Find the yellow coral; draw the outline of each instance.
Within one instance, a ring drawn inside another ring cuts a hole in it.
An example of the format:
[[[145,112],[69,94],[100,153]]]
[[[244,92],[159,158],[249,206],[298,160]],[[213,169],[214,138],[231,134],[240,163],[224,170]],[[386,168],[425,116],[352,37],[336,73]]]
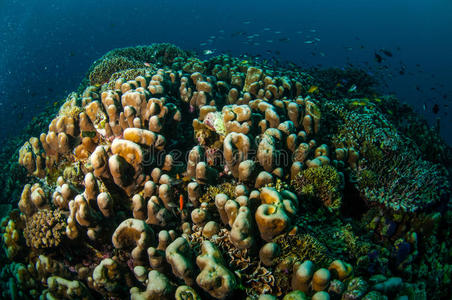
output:
[[[24,234],[27,244],[27,246],[35,248],[49,248],[58,246],[63,240],[65,236],[65,232],[66,224],[65,217],[60,210],[53,210],[43,209],[35,213],[31,218],[27,219]]]
[[[19,222],[18,214],[18,210],[13,210],[10,215],[5,217],[1,220],[1,224],[0,228],[1,236],[4,246],[7,258],[12,260],[19,253],[22,248],[20,244],[20,230],[17,223]]]
[[[235,185],[228,182],[215,186],[209,186],[206,191],[200,199],[201,204],[202,202],[213,203],[216,195],[222,193],[226,194],[229,198],[234,198],[235,194]]]

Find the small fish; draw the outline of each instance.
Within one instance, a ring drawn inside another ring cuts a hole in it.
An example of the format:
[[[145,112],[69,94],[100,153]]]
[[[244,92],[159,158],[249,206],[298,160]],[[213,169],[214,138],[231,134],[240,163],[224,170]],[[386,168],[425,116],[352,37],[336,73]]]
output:
[[[208,44],[206,43],[202,42],[204,43],[200,43],[200,46],[206,46]]]
[[[151,67],[151,64],[147,62],[144,62],[144,65],[147,67]]]
[[[318,86],[313,85],[313,86],[310,87],[308,91],[308,93],[312,94],[313,93],[317,91],[318,91]]]
[[[310,40],[308,40],[303,43],[307,44],[311,44],[314,42]]]
[[[352,101],[351,104],[351,105],[356,106],[365,106],[369,103],[367,101],[363,100],[354,100],[356,101]]]
[[[315,29],[311,29],[310,32],[315,33],[317,31]]]
[[[353,84],[348,90],[349,93],[355,92],[357,89],[357,88],[356,84]]]
[[[184,207],[184,198],[182,194],[179,196],[179,207],[180,211],[182,211]]]
[[[251,21],[246,21],[242,22],[242,23],[246,25],[251,24]]]
[[[323,52],[318,53],[321,55],[319,56],[325,57],[325,53]]]
[[[315,40],[319,42],[320,40],[321,42],[320,38],[316,38],[318,37],[314,38]]]
[[[435,115],[436,114],[439,112],[439,105],[438,104],[434,104],[433,109],[432,107],[432,111]]]
[[[380,103],[383,101],[379,98],[374,98],[374,102],[375,101],[379,103]]]
[[[385,55],[388,57],[392,57],[393,55],[391,52],[385,49],[384,49],[379,50]]]
[[[266,40],[266,43],[273,43],[273,40]]]
[[[248,60],[244,60],[240,63],[243,64],[247,64],[250,62]]]
[[[425,102],[423,105],[423,110],[426,111],[427,107]]]
[[[210,55],[214,53],[214,50],[213,50],[205,49],[207,50],[203,50],[203,54],[206,55]]]
[[[379,63],[381,63],[383,60],[382,56],[375,52],[374,54],[376,62]]]
[[[262,29],[265,31],[270,31],[271,29],[272,28],[267,28],[269,27]]]

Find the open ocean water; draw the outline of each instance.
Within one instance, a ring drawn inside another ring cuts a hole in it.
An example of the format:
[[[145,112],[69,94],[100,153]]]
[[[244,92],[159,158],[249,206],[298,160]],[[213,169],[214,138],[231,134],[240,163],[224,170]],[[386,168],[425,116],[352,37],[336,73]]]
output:
[[[229,53],[236,56],[247,54],[281,62],[292,62],[302,67],[314,66],[343,68],[349,64],[363,68],[382,80],[380,91],[397,95],[401,102],[409,103],[433,125],[440,123],[441,134],[451,145],[452,141],[451,119],[452,79],[452,29],[450,22],[452,15],[452,2],[447,0],[417,1],[362,1],[358,0],[338,1],[214,1],[136,1],[132,3],[120,1],[34,1],[30,0],[16,1],[3,0],[0,5],[0,135],[2,140],[18,134],[34,115],[77,88],[92,62],[113,48],[164,42],[170,42],[184,49],[194,50],[200,53],[211,49],[214,54]],[[383,61],[378,64],[374,54],[382,55]],[[380,49],[390,51],[391,57],[381,54]]]

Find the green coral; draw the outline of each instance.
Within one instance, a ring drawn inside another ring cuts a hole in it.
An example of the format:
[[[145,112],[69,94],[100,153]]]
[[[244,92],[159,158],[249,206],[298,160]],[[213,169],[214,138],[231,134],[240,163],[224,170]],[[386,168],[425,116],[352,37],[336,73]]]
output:
[[[359,183],[360,188],[362,189],[369,188],[373,188],[377,186],[378,184],[378,174],[373,171],[365,169],[360,172],[359,171],[359,175],[357,179]]]
[[[324,105],[338,115],[342,122],[333,138],[333,145],[338,148],[356,148],[362,156],[355,174],[358,180],[358,186],[363,197],[368,203],[377,203],[395,211],[414,212],[428,207],[440,200],[449,188],[447,171],[440,165],[422,159],[419,150],[411,140],[400,135],[397,130],[382,113],[377,110],[370,110],[365,108],[361,111],[350,111],[337,103],[328,103]],[[373,176],[378,176],[378,185],[371,185]]]
[[[131,69],[121,70],[114,73],[109,77],[109,81],[106,86],[105,88],[108,89],[114,89],[115,87],[116,80],[121,78],[127,81],[131,80],[135,80],[136,77],[141,76],[146,76],[147,74],[147,69],[145,68],[133,68],[135,69]]]
[[[134,60],[123,56],[119,56],[117,57],[110,57],[106,58],[96,65],[90,73],[89,76],[90,83],[93,85],[101,85],[106,82],[108,82],[112,74],[122,70],[142,67],[144,64]]]
[[[281,249],[281,254],[277,260],[278,264],[289,257],[291,257],[298,261],[302,261],[309,260],[313,261],[316,265],[324,267],[328,266],[333,260],[333,259],[327,248],[321,243],[313,236],[308,234],[298,234],[294,235],[281,235],[276,238],[272,241],[280,245]]]
[[[149,46],[140,46],[115,49],[110,51],[94,63],[91,67],[89,74],[89,80],[92,85],[101,85],[107,82],[114,73],[130,69],[137,69],[145,67],[145,63],[150,64],[170,65],[177,57],[187,58],[188,53],[171,44],[162,43],[160,44],[153,44]]]
[[[294,186],[297,193],[305,197],[319,199],[326,206],[335,209],[340,207],[342,198],[340,190],[341,190],[342,180],[338,171],[333,167],[329,165],[327,165],[314,168],[309,168],[300,172],[292,183]]]

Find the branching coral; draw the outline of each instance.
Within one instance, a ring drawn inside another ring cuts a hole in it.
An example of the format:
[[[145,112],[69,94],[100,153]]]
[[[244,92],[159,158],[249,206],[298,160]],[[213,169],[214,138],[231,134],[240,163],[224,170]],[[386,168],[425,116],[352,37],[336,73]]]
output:
[[[363,296],[406,296],[407,279],[415,281],[426,276],[411,272],[418,261],[430,266],[447,260],[448,241],[430,258],[425,259],[425,234],[439,232],[438,226],[416,225],[404,211],[420,211],[447,198],[445,176],[440,167],[420,159],[419,151],[378,110],[378,105],[354,105],[368,101],[340,99],[331,102],[307,91],[315,78],[297,70],[271,66],[255,61],[251,63],[225,55],[201,60],[167,43],[113,50],[92,65],[90,76],[93,84],[78,93],[71,93],[40,138],[29,138],[20,151],[18,161],[31,176],[24,187],[19,205],[26,228],[15,219],[3,222],[2,234],[10,255],[7,259],[20,261],[20,273],[37,280],[21,286],[33,289],[33,296],[87,298],[95,296],[143,299],[256,297],[267,292],[288,299],[307,296],[317,299]],[[450,269],[446,267],[434,269],[435,287],[445,287]],[[348,205],[359,204],[365,217],[361,220]],[[440,214],[424,220],[425,225],[442,218]],[[11,276],[11,267],[5,267],[2,279]],[[371,203],[373,208],[375,213],[364,214]],[[21,240],[22,232],[26,236],[27,248]],[[308,284],[306,293],[296,289]],[[369,232],[363,232],[364,224],[369,224]],[[45,250],[49,257],[40,256]]]
[[[299,173],[293,182],[294,187],[297,193],[303,197],[319,199],[325,206],[335,209],[340,208],[342,196],[341,191],[343,184],[343,179],[334,167],[328,165],[315,168],[308,168]]]
[[[40,248],[47,248],[58,247],[65,237],[66,223],[65,217],[60,210],[53,210],[43,209],[45,210],[40,210],[34,214],[31,218],[27,219],[26,226],[24,230],[24,235],[28,246],[39,249]]]
[[[449,188],[447,177],[447,172],[442,166],[420,159],[419,150],[411,141],[399,134],[394,126],[381,114],[374,110],[365,110],[363,114],[356,111],[350,112],[334,103],[326,105],[339,115],[343,122],[333,140],[336,147],[356,148],[362,156],[357,171],[358,187],[367,201],[381,204],[386,207],[396,211],[414,212],[428,207],[440,201],[446,195]],[[378,186],[370,179],[378,177]]]

